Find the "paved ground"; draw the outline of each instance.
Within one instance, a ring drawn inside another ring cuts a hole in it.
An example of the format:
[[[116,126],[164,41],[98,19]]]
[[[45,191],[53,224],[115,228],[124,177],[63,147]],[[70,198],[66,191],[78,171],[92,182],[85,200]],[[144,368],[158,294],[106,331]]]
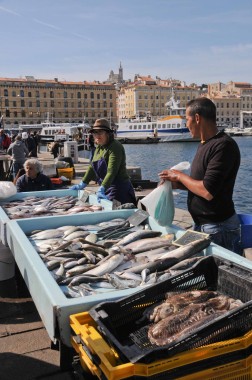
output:
[[[60,368],[60,359],[59,352],[51,349],[51,342],[38,314],[36,308],[22,279],[16,267],[16,276],[8,280],[0,281],[0,380],[29,380],[33,379],[66,380],[75,378],[71,371],[62,372]],[[186,228],[190,227],[192,222],[188,213],[184,210],[176,209],[174,223]],[[88,159],[79,159],[79,163],[75,164],[76,176],[72,183],[78,182],[86,169],[88,164]],[[43,153],[38,158],[45,164],[53,164],[52,155]],[[138,192],[139,197],[145,195],[149,190]],[[95,189],[98,185],[92,184],[89,187]]]

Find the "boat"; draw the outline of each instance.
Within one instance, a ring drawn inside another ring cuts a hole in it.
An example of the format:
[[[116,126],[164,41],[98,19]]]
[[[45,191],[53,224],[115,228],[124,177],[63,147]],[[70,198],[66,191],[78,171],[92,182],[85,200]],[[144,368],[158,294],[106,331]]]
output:
[[[252,127],[244,127],[241,132],[241,136],[252,136]]]
[[[87,136],[90,129],[90,125],[85,121],[81,123],[55,123],[48,119],[45,122],[41,123],[42,128],[40,133],[41,143],[42,146],[46,146],[51,143],[58,140],[61,144],[67,141],[77,141],[78,150],[82,150],[86,148],[87,142]]]
[[[135,139],[158,138],[158,142],[175,142],[200,141],[192,137],[186,125],[186,121],[185,117],[186,109],[185,107],[179,107],[179,101],[176,101],[173,93],[170,101],[166,103],[168,115],[159,117],[155,117],[147,113],[147,117],[139,117],[128,119],[129,118],[120,119],[117,128],[116,134],[118,139],[124,138],[129,139]]]

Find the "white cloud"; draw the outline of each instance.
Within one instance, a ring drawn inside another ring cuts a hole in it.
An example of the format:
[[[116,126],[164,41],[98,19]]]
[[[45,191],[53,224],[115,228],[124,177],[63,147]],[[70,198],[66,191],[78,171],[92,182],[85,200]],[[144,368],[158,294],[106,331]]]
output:
[[[35,22],[47,27],[51,28],[55,30],[60,30],[62,29],[54,25],[46,23],[37,19],[33,19],[34,22],[35,20]]]

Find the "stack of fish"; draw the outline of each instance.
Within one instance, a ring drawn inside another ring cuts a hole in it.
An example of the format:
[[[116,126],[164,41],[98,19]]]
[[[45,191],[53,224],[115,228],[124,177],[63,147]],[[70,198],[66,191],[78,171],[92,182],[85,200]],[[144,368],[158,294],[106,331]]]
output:
[[[113,219],[108,222],[104,222],[94,225],[64,226],[53,229],[41,231],[33,231],[28,238],[57,282],[62,288],[67,297],[78,297],[111,290],[131,288],[139,286],[148,285],[165,280],[173,275],[178,274],[195,264],[200,258],[191,257],[210,245],[210,240],[204,238],[178,248],[173,244],[174,234],[162,236],[160,231],[154,231],[143,225],[135,227],[130,225],[126,219]]]
[[[17,200],[6,203],[2,207],[10,219],[32,218],[34,217],[41,216],[66,215],[75,214],[81,212],[91,211],[91,212],[103,210],[101,205],[93,205],[88,203],[84,203],[76,197],[70,195],[68,196],[58,197],[54,196],[48,197],[41,197],[29,196],[21,200]]]
[[[171,343],[185,335],[206,324],[214,319],[222,316],[229,311],[243,305],[242,301],[228,297],[215,291],[198,290],[179,293],[175,293],[171,292],[166,294],[166,301],[149,310],[145,309],[145,314],[150,322],[154,322],[148,329],[148,337],[151,343],[160,346],[166,345]]]

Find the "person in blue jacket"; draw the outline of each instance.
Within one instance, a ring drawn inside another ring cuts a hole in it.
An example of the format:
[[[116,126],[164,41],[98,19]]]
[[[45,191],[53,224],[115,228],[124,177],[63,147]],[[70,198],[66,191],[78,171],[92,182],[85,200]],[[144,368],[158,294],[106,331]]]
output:
[[[17,192],[43,191],[48,190],[53,190],[53,185],[49,177],[42,173],[42,165],[37,159],[34,158],[26,160],[24,164],[25,174],[21,176],[17,179],[16,184]]]

